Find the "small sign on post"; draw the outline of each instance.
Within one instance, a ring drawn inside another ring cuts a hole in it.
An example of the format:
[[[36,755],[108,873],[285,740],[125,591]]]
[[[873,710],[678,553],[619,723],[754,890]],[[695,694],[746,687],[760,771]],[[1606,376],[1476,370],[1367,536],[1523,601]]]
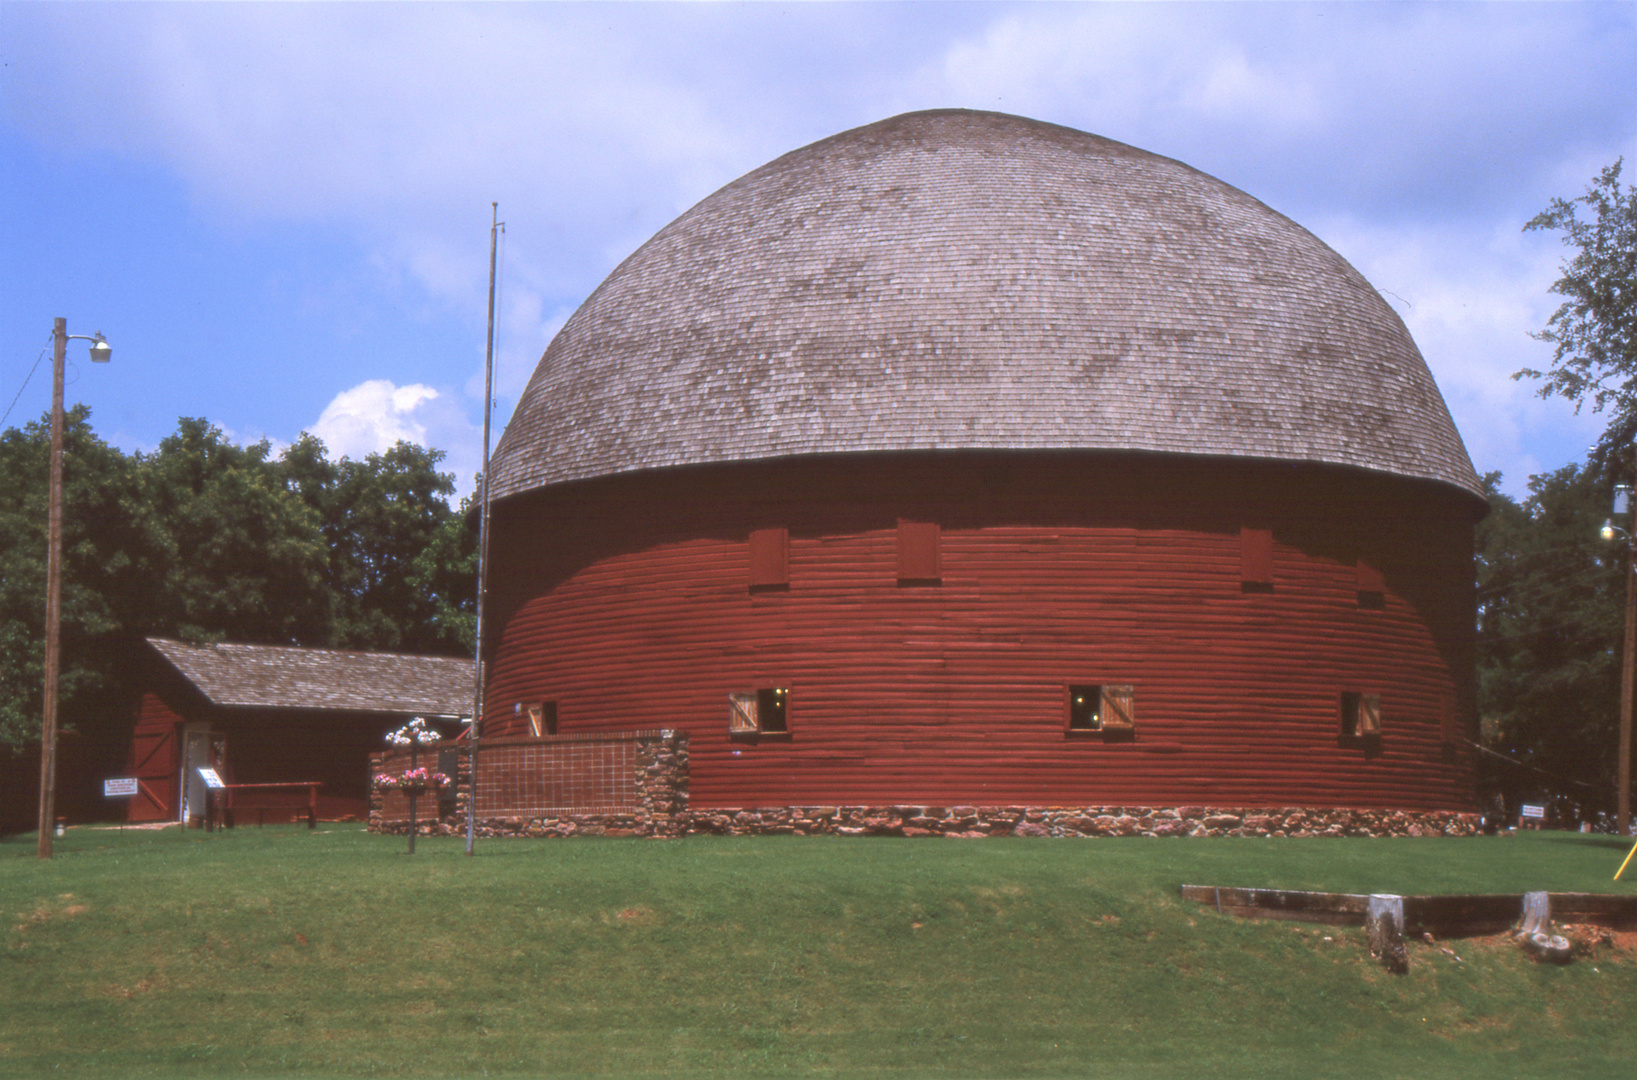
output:
[[[212,789],[222,789],[226,786],[214,768],[204,767],[199,767],[197,771],[206,784],[207,788]]]
[[[1538,828],[1545,817],[1545,805],[1529,804],[1523,804],[1520,813],[1520,824],[1526,821],[1532,821],[1538,823],[1534,826]]]
[[[109,778],[104,780],[104,798],[129,798],[139,795],[139,778]],[[119,829],[123,830],[126,819],[121,819]],[[129,807],[125,814],[129,817]]]

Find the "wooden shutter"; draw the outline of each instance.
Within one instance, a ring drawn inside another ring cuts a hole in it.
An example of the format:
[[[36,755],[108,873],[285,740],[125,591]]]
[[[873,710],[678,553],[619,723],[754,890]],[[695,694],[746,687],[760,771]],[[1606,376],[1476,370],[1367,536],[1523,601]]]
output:
[[[1272,554],[1273,550],[1271,529],[1241,527],[1241,579],[1243,584],[1253,586],[1271,586],[1273,578]]]
[[[902,582],[935,582],[941,580],[941,527],[936,523],[906,521],[900,518],[897,528],[897,579]]]
[[[757,704],[758,694],[754,691],[730,693],[730,733],[736,734],[753,733],[759,730],[757,718]]]
[[[1101,706],[1100,710],[1101,726],[1104,731],[1134,731],[1134,688],[1129,685],[1104,685],[1101,689]]]
[[[753,530],[749,536],[749,587],[754,588],[768,588],[789,585],[788,560],[788,531],[786,527]]]
[[[1361,694],[1359,700],[1359,704],[1356,733],[1360,736],[1379,736],[1381,732],[1381,700],[1378,694]]]

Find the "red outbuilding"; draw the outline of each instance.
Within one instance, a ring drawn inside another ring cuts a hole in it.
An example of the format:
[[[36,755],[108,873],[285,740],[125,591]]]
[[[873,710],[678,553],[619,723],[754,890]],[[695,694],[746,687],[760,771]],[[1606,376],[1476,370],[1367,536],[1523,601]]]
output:
[[[442,720],[453,736],[458,716],[470,716],[474,694],[473,663],[470,659],[230,643],[197,645],[151,637],[132,731],[128,776],[138,779],[138,793],[128,802],[129,821],[202,821],[207,803],[206,784],[198,768],[213,768],[224,783],[257,786],[233,793],[233,801],[244,806],[282,805],[281,817],[306,806],[307,794],[282,785],[318,783],[317,810],[321,817],[363,819],[367,811],[372,754],[388,749],[383,737],[414,715]]]
[[[606,279],[550,343],[496,451],[485,735],[500,749],[669,731],[686,749],[676,829],[941,832],[1466,831],[1474,822],[1473,526],[1486,510],[1479,482],[1434,381],[1400,317],[1350,264],[1303,228],[1243,192],[1181,163],[1089,134],[1013,116],[954,110],[901,115],[796,150],[722,188],[655,235]],[[495,829],[546,830],[572,808],[486,792],[480,772],[479,807]]]

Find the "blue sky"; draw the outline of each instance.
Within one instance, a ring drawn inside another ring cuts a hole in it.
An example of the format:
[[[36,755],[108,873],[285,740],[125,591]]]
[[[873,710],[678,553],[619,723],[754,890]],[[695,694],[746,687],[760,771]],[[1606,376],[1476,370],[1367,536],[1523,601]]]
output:
[[[549,337],[621,258],[692,203],[767,160],[821,137],[913,108],[991,108],[1073,126],[1179,159],[1238,186],[1306,226],[1356,265],[1407,320],[1481,472],[1499,468],[1515,493],[1529,474],[1581,458],[1602,423],[1509,378],[1521,366],[1545,367],[1550,350],[1529,337],[1557,306],[1548,290],[1565,251],[1554,237],[1520,230],[1552,197],[1578,195],[1601,168],[1624,154],[1637,180],[1637,4],[1138,4],[101,5],[0,3],[0,410],[8,406],[49,340],[53,316],[66,316],[71,333],[105,332],[115,351],[112,366],[92,368],[79,342],[70,351],[68,400],[89,403],[98,433],[127,450],[151,450],[183,416],[205,416],[242,441],[316,433],[338,454],[362,455],[404,437],[443,449],[466,491],[479,461],[490,201],[506,220],[497,361],[497,426],[504,423]],[[5,423],[38,418],[50,401],[47,356]]]

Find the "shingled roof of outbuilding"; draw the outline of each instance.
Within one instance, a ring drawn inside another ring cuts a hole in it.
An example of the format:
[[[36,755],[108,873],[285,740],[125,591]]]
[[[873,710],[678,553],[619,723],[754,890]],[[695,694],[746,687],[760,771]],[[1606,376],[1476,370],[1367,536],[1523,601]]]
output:
[[[1009,115],[944,109],[904,115],[839,134],[783,156],[706,197],[627,258],[567,322],[543,356],[497,449],[492,468],[496,498],[560,482],[646,469],[813,454],[934,449],[1131,450],[1330,463],[1437,481],[1477,494],[1480,484],[1436,384],[1400,318],[1355,268],[1310,233],[1245,193],[1184,164],[1094,135]]]
[[[149,644],[212,703],[219,706],[291,709],[313,709],[432,716],[470,715],[474,698],[474,665],[471,659],[244,644],[193,645],[169,639],[148,638]]]

